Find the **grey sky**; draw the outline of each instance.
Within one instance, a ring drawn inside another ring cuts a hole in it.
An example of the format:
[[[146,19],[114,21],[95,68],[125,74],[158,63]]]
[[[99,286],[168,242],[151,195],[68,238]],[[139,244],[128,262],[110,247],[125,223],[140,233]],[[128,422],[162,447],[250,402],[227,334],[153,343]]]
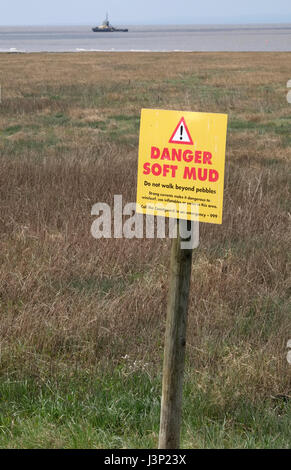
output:
[[[0,25],[42,25],[97,24],[103,20],[106,12],[110,13],[110,19],[113,24],[183,24],[216,23],[273,23],[280,22],[291,23],[291,0],[245,0],[241,1],[229,0],[146,0],[142,1],[134,0],[23,0],[1,0]]]

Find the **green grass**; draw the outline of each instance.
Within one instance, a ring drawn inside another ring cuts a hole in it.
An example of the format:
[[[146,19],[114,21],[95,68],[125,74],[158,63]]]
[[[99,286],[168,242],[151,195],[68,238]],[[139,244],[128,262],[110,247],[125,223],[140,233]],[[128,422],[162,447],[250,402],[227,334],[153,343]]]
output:
[[[198,85],[201,81],[201,77],[195,74],[183,74],[182,76],[174,78],[169,79],[164,82],[168,84],[168,85],[173,86],[178,88],[182,86],[185,87],[190,87]]]
[[[263,123],[251,121],[247,121],[236,119],[231,119],[228,126],[230,130],[234,131],[251,130],[255,130],[262,134],[268,133],[272,134],[276,134],[281,136],[283,145],[287,146],[291,143],[290,129],[291,125],[291,121],[289,117],[283,117],[276,120]]]
[[[12,155],[16,154],[21,154],[22,152],[27,150],[41,153],[46,151],[48,147],[55,147],[59,143],[59,139],[51,132],[46,134],[45,138],[42,140],[35,140],[34,136],[27,136],[27,138],[23,138],[13,141],[4,141],[4,148],[6,153],[10,153]]]
[[[66,125],[70,123],[70,118],[66,115],[63,113],[57,113],[53,115],[43,116],[41,118],[42,123],[46,126],[62,126]]]
[[[18,132],[22,129],[22,126],[20,125],[13,125],[15,126],[10,126],[1,131],[0,129],[0,135],[4,136],[4,137],[13,135]]]
[[[32,377],[21,380],[2,379],[0,383],[0,448],[156,448],[159,428],[160,400],[161,382],[159,377],[152,377],[146,372],[134,370],[137,365],[133,362],[115,369],[112,375],[104,375],[91,372],[76,372],[72,375],[60,375],[56,378],[37,379]],[[241,400],[222,406],[211,399],[211,392],[197,389],[194,372],[186,380],[184,394],[184,418],[182,430],[182,447],[227,448],[288,448],[291,436],[289,424],[290,406],[280,399],[256,404]]]

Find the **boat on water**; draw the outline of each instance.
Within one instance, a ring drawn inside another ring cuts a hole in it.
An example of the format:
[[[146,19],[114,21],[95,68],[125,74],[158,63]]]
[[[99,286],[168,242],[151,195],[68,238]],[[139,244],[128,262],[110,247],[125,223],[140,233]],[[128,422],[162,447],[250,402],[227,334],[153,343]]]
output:
[[[92,29],[93,32],[128,32],[128,29],[119,29],[112,26],[109,21],[108,17],[108,13],[106,14],[106,18],[103,22],[102,25],[94,27]]]

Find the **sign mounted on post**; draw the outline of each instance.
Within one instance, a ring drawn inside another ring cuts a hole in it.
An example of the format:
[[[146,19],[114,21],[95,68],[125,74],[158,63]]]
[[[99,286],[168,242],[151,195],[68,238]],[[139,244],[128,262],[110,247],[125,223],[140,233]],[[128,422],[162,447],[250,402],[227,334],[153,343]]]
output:
[[[136,212],[152,215],[161,215],[177,219],[178,232],[177,237],[172,239],[169,291],[166,326],[159,441],[159,449],[178,449],[180,444],[180,436],[183,380],[185,356],[187,316],[189,299],[193,247],[183,249],[182,242],[185,238],[181,232],[181,228],[190,225],[190,234],[195,225],[198,233],[199,222],[222,224],[225,155],[227,122],[227,115],[189,112],[143,109],[141,115],[138,168],[137,201]]]
[[[222,220],[225,157],[227,122],[227,115],[221,114],[175,111],[143,109],[141,113],[138,171],[137,202],[137,212],[155,215],[162,215],[161,210],[165,211],[163,215],[180,219],[197,220],[208,223],[221,224]],[[187,204],[186,209],[181,210],[181,204]],[[195,205],[196,211],[190,209],[191,205]]]

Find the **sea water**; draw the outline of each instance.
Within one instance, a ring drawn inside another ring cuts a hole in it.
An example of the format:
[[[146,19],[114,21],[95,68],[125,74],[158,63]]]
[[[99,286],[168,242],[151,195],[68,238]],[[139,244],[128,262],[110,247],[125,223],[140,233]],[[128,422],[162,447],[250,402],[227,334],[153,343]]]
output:
[[[93,51],[147,51],[151,52],[168,51],[291,51],[291,24],[267,25],[219,25],[149,26],[122,26],[129,28],[129,32],[97,33],[92,32],[92,26],[54,26],[0,27],[0,52],[70,52]]]

